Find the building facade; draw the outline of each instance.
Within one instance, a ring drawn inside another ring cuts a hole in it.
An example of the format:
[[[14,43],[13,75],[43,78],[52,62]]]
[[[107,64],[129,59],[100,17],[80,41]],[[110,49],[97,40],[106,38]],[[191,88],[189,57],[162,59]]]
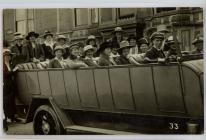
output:
[[[112,37],[112,32],[116,26],[120,26],[126,31],[127,35],[134,34],[139,38],[143,37],[149,37],[148,33],[151,29],[155,29],[159,25],[164,24],[168,26],[168,29],[172,29],[172,31],[176,31],[179,40],[181,44],[181,50],[189,50],[193,49],[191,43],[197,34],[203,34],[203,9],[198,7],[194,8],[171,8],[166,8],[72,8],[50,9],[5,9],[3,12],[3,24],[4,38],[10,40],[13,32],[20,32],[26,35],[29,31],[33,31],[38,32],[41,36],[46,29],[56,34],[63,34],[70,38],[72,42],[81,41],[79,42],[84,42],[88,35],[92,34],[96,36],[99,43],[107,39]]]

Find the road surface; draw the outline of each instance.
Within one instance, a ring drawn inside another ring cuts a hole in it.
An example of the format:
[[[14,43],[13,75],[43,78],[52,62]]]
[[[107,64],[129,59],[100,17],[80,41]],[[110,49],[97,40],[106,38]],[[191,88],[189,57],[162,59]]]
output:
[[[35,134],[33,132],[33,124],[32,122],[30,123],[25,124],[21,122],[22,123],[9,123],[8,125],[8,129],[7,134],[10,135],[31,135]]]

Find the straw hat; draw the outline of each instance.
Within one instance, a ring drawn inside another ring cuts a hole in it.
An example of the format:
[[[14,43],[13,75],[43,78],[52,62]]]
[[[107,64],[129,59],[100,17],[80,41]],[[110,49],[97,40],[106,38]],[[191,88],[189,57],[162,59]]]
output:
[[[158,25],[157,28],[157,32],[166,33],[168,33],[170,31],[166,28],[168,27],[164,24],[160,24],[162,25]]]
[[[86,44],[89,44],[89,41],[94,40],[96,40],[96,37],[93,35],[89,35],[86,41]]]
[[[66,41],[68,39],[63,35],[58,35],[57,40],[58,42],[61,38],[62,39]]]
[[[76,43],[74,43],[68,46],[68,47],[70,50],[74,48],[80,48],[80,43],[78,42]]]
[[[123,41],[121,42],[120,43],[120,48],[117,50],[119,51],[123,49],[135,47],[132,45],[130,45],[128,41]]]
[[[120,27],[116,27],[113,32],[114,34],[118,32],[124,33],[123,32],[125,31]]]
[[[44,39],[45,38],[49,35],[51,35],[53,38],[53,34],[49,31],[45,31],[43,35]]]
[[[95,51],[95,48],[91,45],[86,45],[83,50],[85,54],[86,51],[91,50]]]

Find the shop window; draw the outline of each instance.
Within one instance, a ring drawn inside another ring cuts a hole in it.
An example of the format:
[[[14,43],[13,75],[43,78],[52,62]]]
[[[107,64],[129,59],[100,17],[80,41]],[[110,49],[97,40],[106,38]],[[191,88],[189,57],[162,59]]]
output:
[[[118,8],[118,11],[119,19],[127,18],[131,18],[135,16],[136,8]]]
[[[99,9],[101,10],[100,14],[101,20],[102,23],[106,23],[114,21],[113,20],[113,9],[111,8],[103,8]]]

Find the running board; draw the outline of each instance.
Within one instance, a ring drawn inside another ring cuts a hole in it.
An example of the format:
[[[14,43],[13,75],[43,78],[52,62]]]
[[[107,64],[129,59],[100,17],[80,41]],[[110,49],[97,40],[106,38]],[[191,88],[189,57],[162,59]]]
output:
[[[137,133],[129,132],[114,130],[104,129],[100,128],[88,127],[76,125],[70,125],[72,126],[68,126],[65,128],[67,131],[74,130],[88,132],[98,133],[101,134],[116,135],[136,135],[140,133]]]

